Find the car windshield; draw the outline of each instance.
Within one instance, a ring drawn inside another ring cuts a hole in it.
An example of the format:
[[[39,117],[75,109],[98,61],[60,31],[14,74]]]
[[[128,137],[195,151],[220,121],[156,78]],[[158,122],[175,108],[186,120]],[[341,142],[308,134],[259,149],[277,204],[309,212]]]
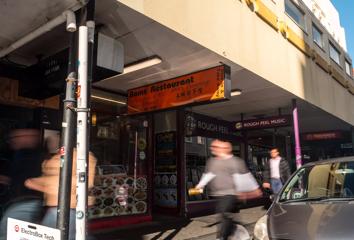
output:
[[[350,162],[343,162],[323,164],[305,167],[301,168],[293,177],[284,188],[280,195],[279,201],[283,202],[320,200],[337,199],[337,200],[354,199],[354,162],[348,161]]]

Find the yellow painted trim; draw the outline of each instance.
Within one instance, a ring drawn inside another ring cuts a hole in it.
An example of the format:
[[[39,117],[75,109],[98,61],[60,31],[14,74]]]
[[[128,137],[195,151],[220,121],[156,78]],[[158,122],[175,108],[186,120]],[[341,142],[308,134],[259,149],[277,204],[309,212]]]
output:
[[[287,39],[288,38],[287,34],[288,28],[287,24],[283,21],[279,21],[278,23],[279,31],[283,36],[283,37]]]
[[[279,30],[278,23],[278,18],[276,14],[271,10],[260,0],[250,0],[252,1],[247,1],[249,5],[252,5],[255,12],[259,17],[274,29],[277,31]]]
[[[285,38],[308,57],[312,58],[319,67],[329,74],[338,82],[349,91],[354,95],[354,88],[352,84],[349,90],[349,84],[350,84],[348,80],[346,80],[342,73],[338,71],[328,63],[326,59],[325,59],[309,46],[303,38],[296,33],[283,21],[279,21],[278,16],[263,3],[262,0],[244,0],[249,7],[264,21],[274,29],[280,32],[283,36]]]
[[[250,6],[256,1],[254,0],[245,0],[246,4]]]
[[[342,74],[333,67],[331,67],[331,76],[344,87],[347,88],[348,86],[348,82]]]
[[[304,39],[303,39],[295,33],[292,29],[288,27],[286,35],[289,42],[290,42],[301,51],[308,57],[311,57],[312,50],[310,46],[306,43]]]

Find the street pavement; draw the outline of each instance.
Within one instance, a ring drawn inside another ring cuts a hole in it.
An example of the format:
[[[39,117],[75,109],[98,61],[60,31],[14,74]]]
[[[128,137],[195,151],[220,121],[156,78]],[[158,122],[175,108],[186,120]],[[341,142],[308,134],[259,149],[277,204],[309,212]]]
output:
[[[156,219],[152,222],[135,225],[109,232],[96,233],[95,235],[97,239],[122,240],[177,240],[203,240],[216,239],[217,226],[218,222],[218,215],[209,215],[207,216],[199,217],[190,219],[166,217],[166,216]],[[253,207],[255,208],[242,209],[239,213],[235,214],[235,221],[240,222],[249,232],[252,236],[254,226],[257,220],[264,215],[265,211],[262,207]]]

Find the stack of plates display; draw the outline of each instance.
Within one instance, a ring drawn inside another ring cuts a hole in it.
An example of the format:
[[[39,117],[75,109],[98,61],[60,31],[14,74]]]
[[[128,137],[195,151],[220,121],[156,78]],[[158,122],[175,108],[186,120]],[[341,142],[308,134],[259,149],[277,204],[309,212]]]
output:
[[[95,197],[95,205],[89,208],[89,218],[95,218],[107,217],[136,214],[142,214],[147,212],[147,179],[145,176],[136,178],[136,181],[132,176],[110,175],[105,176],[96,176],[95,185],[90,191],[90,195]]]

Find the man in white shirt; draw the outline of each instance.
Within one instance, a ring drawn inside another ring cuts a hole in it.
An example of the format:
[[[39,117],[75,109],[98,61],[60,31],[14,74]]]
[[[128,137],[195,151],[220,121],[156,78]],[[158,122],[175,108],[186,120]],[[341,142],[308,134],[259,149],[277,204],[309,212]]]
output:
[[[273,192],[273,193],[278,194],[283,186],[283,185],[290,176],[290,169],[288,163],[285,159],[281,157],[278,149],[277,148],[273,148],[270,152],[271,159],[269,161],[265,168],[264,175],[264,180],[263,187],[266,188],[271,188]]]

